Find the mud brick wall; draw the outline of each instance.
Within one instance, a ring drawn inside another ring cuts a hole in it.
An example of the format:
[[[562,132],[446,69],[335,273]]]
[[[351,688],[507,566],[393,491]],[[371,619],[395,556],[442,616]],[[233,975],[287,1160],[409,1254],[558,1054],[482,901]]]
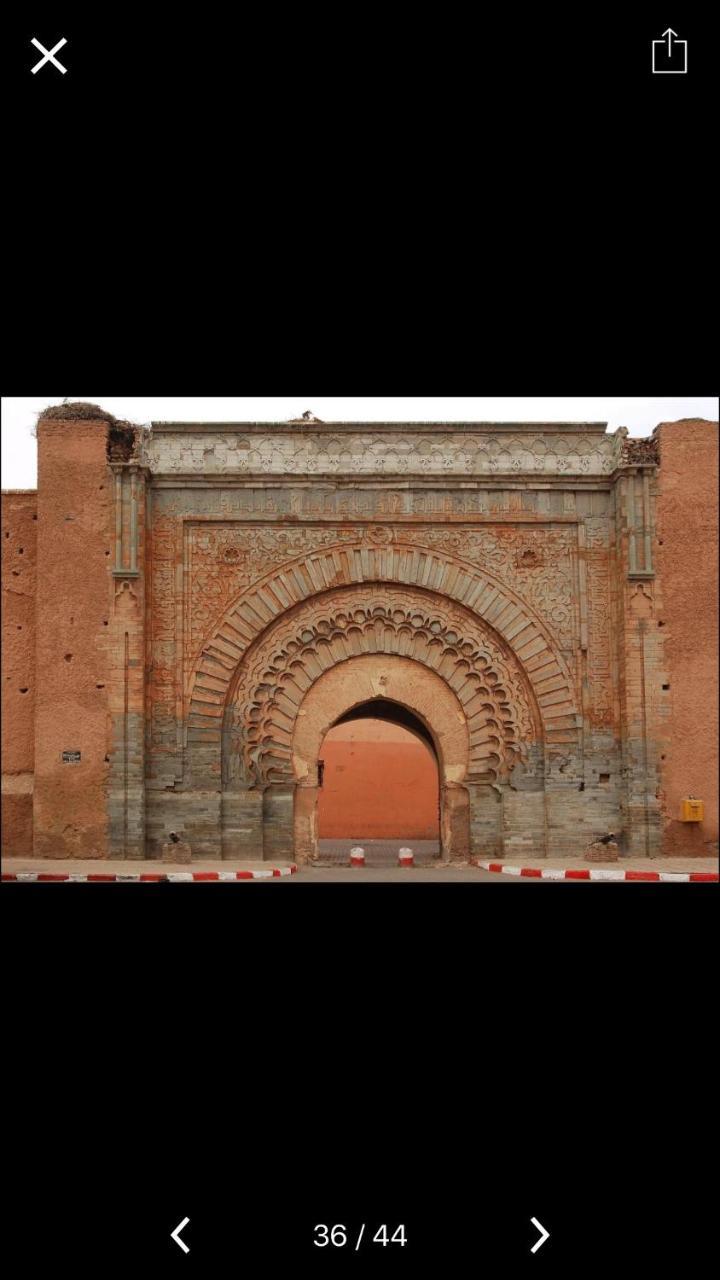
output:
[[[111,615],[112,535],[112,479],[107,460],[108,419],[102,417],[70,418],[41,415],[38,426],[37,564],[34,831],[35,854],[52,858],[108,856],[108,816],[107,799],[110,742],[108,706],[108,637]],[[63,763],[63,751],[80,752],[80,763]]]
[[[359,720],[336,726],[327,736],[321,748],[325,771],[318,804],[318,838],[414,839],[437,840],[439,832],[439,788],[437,763],[431,748],[403,727],[377,720]]]
[[[670,703],[661,773],[662,793],[663,851],[669,853],[707,854],[718,839],[718,424],[701,419],[661,424],[656,430],[660,445],[659,491],[657,501],[657,564],[663,599],[658,623],[664,635],[665,697]],[[691,794],[704,801],[704,822],[699,825],[679,822],[681,800]]]
[[[7,855],[31,855],[33,848],[34,721],[36,685],[35,676],[35,634],[37,493],[33,491],[10,491],[2,494],[2,854]]]

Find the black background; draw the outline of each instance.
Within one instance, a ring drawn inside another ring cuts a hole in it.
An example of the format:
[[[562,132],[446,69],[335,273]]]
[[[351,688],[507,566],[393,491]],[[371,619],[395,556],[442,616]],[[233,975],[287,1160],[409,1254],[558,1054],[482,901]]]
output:
[[[697,5],[635,13],[604,7],[573,15],[489,8],[471,21],[465,9],[224,14],[221,10],[92,13],[16,10],[4,27],[7,393],[96,386],[116,395],[286,395],[304,387],[335,395],[710,395],[716,387],[709,306],[716,261],[711,199],[711,93],[718,53],[713,19]],[[713,1234],[709,1172],[718,1138],[711,1109],[710,944],[714,886],[584,885],[292,886],[281,883],[253,886],[3,886],[5,1252],[22,1254],[24,1270],[63,1264],[81,1273],[141,1267],[206,1270],[307,1263],[311,1272],[445,1266],[450,1274],[496,1259],[504,1272],[588,1273],[667,1262],[693,1274]],[[406,1223],[407,1249],[312,1250],[315,1223]],[[688,77],[651,77],[649,43],[669,25],[690,42]],[[49,67],[31,77],[33,33],[48,47],[66,34],[65,78]],[[551,1229],[551,1241],[531,1257],[531,1215]],[[190,1216],[187,1258],[168,1238],[181,1217]]]

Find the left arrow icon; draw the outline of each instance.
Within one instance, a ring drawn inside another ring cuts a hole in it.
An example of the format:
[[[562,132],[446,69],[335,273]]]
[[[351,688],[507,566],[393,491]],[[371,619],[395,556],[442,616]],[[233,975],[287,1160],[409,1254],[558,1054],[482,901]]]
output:
[[[189,1248],[180,1237],[180,1232],[187,1226],[190,1220],[186,1216],[171,1233],[171,1237],[179,1246],[183,1250],[185,1254],[189,1254]]]

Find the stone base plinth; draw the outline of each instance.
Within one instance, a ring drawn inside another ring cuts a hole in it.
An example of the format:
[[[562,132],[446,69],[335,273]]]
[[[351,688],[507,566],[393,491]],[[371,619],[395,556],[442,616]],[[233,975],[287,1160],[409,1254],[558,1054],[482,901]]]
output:
[[[163,843],[162,850],[162,859],[163,863],[181,864],[189,864],[192,860],[192,853],[190,844],[185,841],[171,842]]]
[[[617,862],[619,855],[618,843],[612,841],[606,844],[598,841],[591,844],[587,849],[585,855],[585,861],[590,862]]]

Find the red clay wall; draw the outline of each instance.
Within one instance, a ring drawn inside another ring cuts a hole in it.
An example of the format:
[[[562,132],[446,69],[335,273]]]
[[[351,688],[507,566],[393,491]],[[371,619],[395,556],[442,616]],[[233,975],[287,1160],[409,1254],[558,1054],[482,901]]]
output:
[[[662,766],[663,850],[668,853],[705,854],[710,843],[718,841],[718,423],[701,420],[685,420],[662,424],[657,428],[660,444],[659,496],[657,502],[657,570],[661,593],[661,616],[664,626],[664,664],[670,686],[671,710],[665,759]],[[705,802],[703,826],[679,822],[681,800],[691,794]]]
[[[320,755],[325,764],[323,784],[319,794],[319,838],[437,839],[439,830],[439,790],[437,764],[430,748],[407,730],[380,720],[366,719],[335,726],[325,738]]]
[[[37,493],[33,491],[12,491],[2,494],[2,822],[1,848],[3,855],[27,856],[33,853],[33,828],[32,824],[34,752],[35,668],[35,622]]]
[[[38,425],[37,615],[34,822],[34,854],[49,857],[98,857],[107,855],[107,790],[109,749],[107,643],[111,604],[112,535],[111,530],[112,475],[107,464],[106,446],[108,423],[100,418],[69,419],[41,416]],[[80,764],[63,764],[62,751],[81,751]]]

